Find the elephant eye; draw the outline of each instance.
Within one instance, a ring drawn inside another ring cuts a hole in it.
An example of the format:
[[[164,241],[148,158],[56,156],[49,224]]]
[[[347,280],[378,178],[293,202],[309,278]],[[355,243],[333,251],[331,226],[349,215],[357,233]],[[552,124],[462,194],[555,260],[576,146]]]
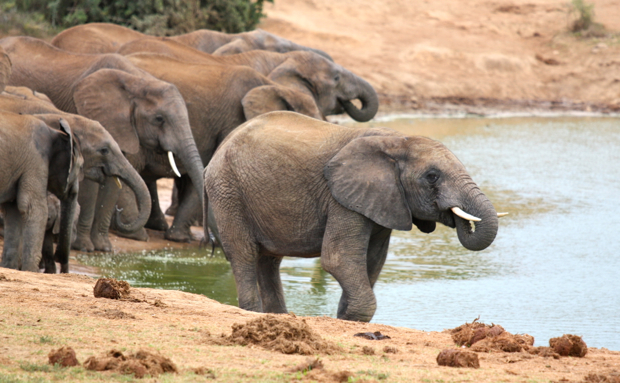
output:
[[[335,83],[336,82],[339,82],[340,80],[340,75],[337,74],[334,78]]]
[[[100,155],[107,155],[109,153],[109,149],[107,148],[102,148],[98,151],[102,154]]]
[[[435,173],[428,173],[426,176],[426,180],[431,184],[432,184],[436,183],[439,178],[439,175]]]
[[[160,115],[158,115],[155,117],[155,121],[160,124],[162,124],[164,121],[164,117]]]

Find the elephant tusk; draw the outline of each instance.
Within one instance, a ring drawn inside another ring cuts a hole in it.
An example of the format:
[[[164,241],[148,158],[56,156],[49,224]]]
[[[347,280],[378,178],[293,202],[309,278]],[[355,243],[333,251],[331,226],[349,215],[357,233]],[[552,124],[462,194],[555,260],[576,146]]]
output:
[[[119,189],[122,189],[122,184],[119,178],[118,177],[114,177],[115,182]]]
[[[178,169],[174,160],[174,156],[172,152],[170,151],[168,151],[168,156],[170,164],[175,173],[178,177],[181,177],[181,175]]]
[[[481,219],[469,214],[465,212],[461,209],[457,207],[450,208],[454,214],[464,219],[471,221],[477,221],[475,222],[481,221]]]
[[[505,216],[509,214],[508,212],[500,212],[502,213],[497,213],[498,218],[504,217]]]

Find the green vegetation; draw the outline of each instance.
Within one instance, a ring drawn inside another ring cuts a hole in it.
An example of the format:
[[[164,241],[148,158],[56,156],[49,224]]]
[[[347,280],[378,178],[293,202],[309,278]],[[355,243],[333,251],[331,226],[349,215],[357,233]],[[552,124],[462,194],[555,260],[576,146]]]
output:
[[[605,29],[603,25],[594,21],[595,16],[594,5],[593,3],[589,3],[584,0],[572,0],[570,4],[568,5],[569,9],[568,13],[571,20],[569,28],[571,32],[572,32],[583,37],[601,37],[605,35]]]
[[[131,1],[109,0],[7,0],[0,5],[0,32],[13,34],[17,32],[34,36],[41,36],[54,34],[65,28],[90,22],[108,22],[126,26],[148,34],[163,36],[180,34],[199,29],[209,29],[232,33],[236,33],[254,29],[264,15],[262,11],[265,2],[273,2],[273,0],[141,0]]]

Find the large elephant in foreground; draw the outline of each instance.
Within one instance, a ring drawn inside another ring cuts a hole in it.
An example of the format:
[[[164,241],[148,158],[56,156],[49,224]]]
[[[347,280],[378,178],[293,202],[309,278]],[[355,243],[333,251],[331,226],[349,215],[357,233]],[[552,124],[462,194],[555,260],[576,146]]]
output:
[[[59,109],[71,113],[76,113],[100,122],[110,133],[136,169],[141,172],[163,152],[173,162],[174,157],[180,159],[181,168],[188,173],[194,185],[201,191],[203,166],[193,138],[184,100],[175,86],[160,80],[137,68],[123,56],[114,54],[98,55],[76,54],[63,51],[40,40],[27,37],[10,37],[0,40],[0,44],[10,56],[13,63],[13,72],[8,83],[12,85],[25,86],[47,95]],[[79,227],[91,227],[90,232],[81,229],[73,246],[79,249],[111,251],[111,245],[108,238],[108,231],[118,192],[115,181],[110,178],[105,181],[106,186],[100,191],[98,185],[87,181],[81,186],[80,201],[82,209]],[[139,218],[130,224],[117,222],[117,227],[124,232],[134,232],[140,229],[150,216],[150,202],[138,194]],[[160,228],[168,226],[165,221],[154,219],[148,224]],[[94,215],[95,204],[106,207],[107,213]],[[165,171],[153,176],[168,177],[174,164],[167,165]]]
[[[55,117],[59,130],[52,129],[43,120],[30,116],[0,111],[0,186],[0,204],[4,213],[4,245],[0,267],[38,272],[48,215],[47,192],[52,192],[61,200],[62,208],[61,236],[56,255],[62,266],[64,272],[68,272],[68,261],[74,212],[76,208],[79,178],[83,162],[78,142],[73,135],[69,126],[63,118]]]
[[[123,154],[119,146],[107,130],[103,128],[99,122],[77,115],[62,112],[57,109],[41,95],[34,94],[31,90],[22,87],[18,88],[9,86],[0,96],[0,110],[32,115],[43,121],[49,126],[58,130],[62,129],[60,122],[61,118],[68,123],[75,138],[79,143],[84,163],[83,167],[84,179],[101,184],[105,183],[107,179],[120,179],[138,196],[138,200],[146,201],[145,209],[150,210],[150,203],[149,192],[143,180]],[[55,263],[48,258],[44,259],[46,272],[51,273],[55,272]],[[68,272],[68,265],[59,254],[58,259],[61,264],[61,272]],[[90,227],[82,227],[78,225],[78,230],[86,231],[90,235]],[[61,232],[60,239],[70,240],[63,237],[69,228],[64,228]],[[59,244],[57,253],[63,249],[62,244]],[[49,251],[44,251],[44,255],[49,254]],[[59,170],[54,169],[54,174]],[[44,244],[49,247],[49,242]],[[85,184],[81,181],[80,186]]]
[[[340,114],[345,112],[357,121],[364,122],[373,118],[377,112],[379,104],[378,97],[375,90],[368,82],[341,66],[313,52],[297,51],[282,53],[259,50],[227,56],[220,56],[209,54],[179,43],[171,38],[146,38],[126,43],[118,49],[117,53],[124,55],[143,52],[163,54],[187,63],[211,65],[238,65],[250,67],[277,83],[303,92],[314,98],[317,105],[322,114],[326,116]],[[354,105],[352,101],[358,99],[361,103],[361,109]]]
[[[290,110],[316,118],[322,118],[313,98],[301,92],[277,84],[248,67],[187,64],[165,56],[150,54],[137,54],[126,57],[136,66],[167,82],[174,84],[180,91],[187,105],[191,128],[203,163],[207,164],[220,143],[224,140],[226,136],[245,121],[257,115],[276,110]],[[195,192],[194,179],[185,175],[179,179],[181,199],[181,203],[172,225],[165,237],[177,241],[187,241],[191,240],[190,227],[197,212],[201,211],[202,188],[200,195]],[[148,181],[147,171],[158,173],[166,167],[165,156],[151,162],[143,174]],[[119,207],[123,209],[123,217],[133,218],[131,204],[119,202]],[[155,200],[153,210],[164,216]]]
[[[170,38],[204,52],[222,55],[233,54],[254,50],[266,50],[278,52],[300,51],[312,51],[332,60],[328,54],[320,50],[303,46],[260,29],[236,34],[230,34],[203,29]],[[137,31],[114,24],[102,23],[90,23],[73,27],[63,31],[52,39],[51,44],[69,52],[96,54],[96,53],[114,53],[123,43],[149,36]]]
[[[437,222],[456,229],[462,246],[471,250],[483,250],[492,243],[498,230],[498,216],[493,206],[473,181],[460,161],[441,143],[424,137],[408,136],[386,128],[352,128],[335,125],[287,112],[274,112],[257,117],[235,130],[220,147],[205,170],[205,205],[212,204],[224,252],[231,263],[237,287],[240,308],[254,311],[285,313],[286,307],[278,268],[284,256],[321,257],[322,267],[336,278],[343,290],[338,309],[338,318],[359,321],[370,321],[376,309],[376,300],[372,290],[385,261],[392,230],[410,230],[413,223],[423,232],[432,233]]]

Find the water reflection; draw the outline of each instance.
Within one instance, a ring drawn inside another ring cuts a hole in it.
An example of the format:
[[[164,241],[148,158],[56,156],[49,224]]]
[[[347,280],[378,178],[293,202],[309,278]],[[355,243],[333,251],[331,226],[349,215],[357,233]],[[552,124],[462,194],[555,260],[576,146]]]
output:
[[[455,231],[439,225],[435,233],[395,232],[392,238],[387,262],[375,288],[379,307],[372,322],[436,331],[454,327],[480,316],[482,321],[498,323],[513,333],[528,333],[536,337],[537,345],[544,345],[549,338],[568,333],[581,334],[590,346],[620,350],[620,280],[617,276],[620,265],[620,152],[620,123],[614,118],[535,118],[477,119],[404,119],[371,123],[377,126],[386,126],[411,134],[419,134],[438,139],[454,152],[499,211],[508,211],[511,215],[501,219],[497,239],[486,251],[468,252],[459,243]],[[82,262],[101,268],[101,274],[129,280],[132,285],[176,289],[203,294],[224,303],[236,304],[235,286],[230,267],[221,253],[210,259],[204,252],[163,252],[108,256],[81,256]],[[335,315],[341,291],[336,281],[321,268],[319,259],[285,259],[281,271],[288,309],[300,315]]]

